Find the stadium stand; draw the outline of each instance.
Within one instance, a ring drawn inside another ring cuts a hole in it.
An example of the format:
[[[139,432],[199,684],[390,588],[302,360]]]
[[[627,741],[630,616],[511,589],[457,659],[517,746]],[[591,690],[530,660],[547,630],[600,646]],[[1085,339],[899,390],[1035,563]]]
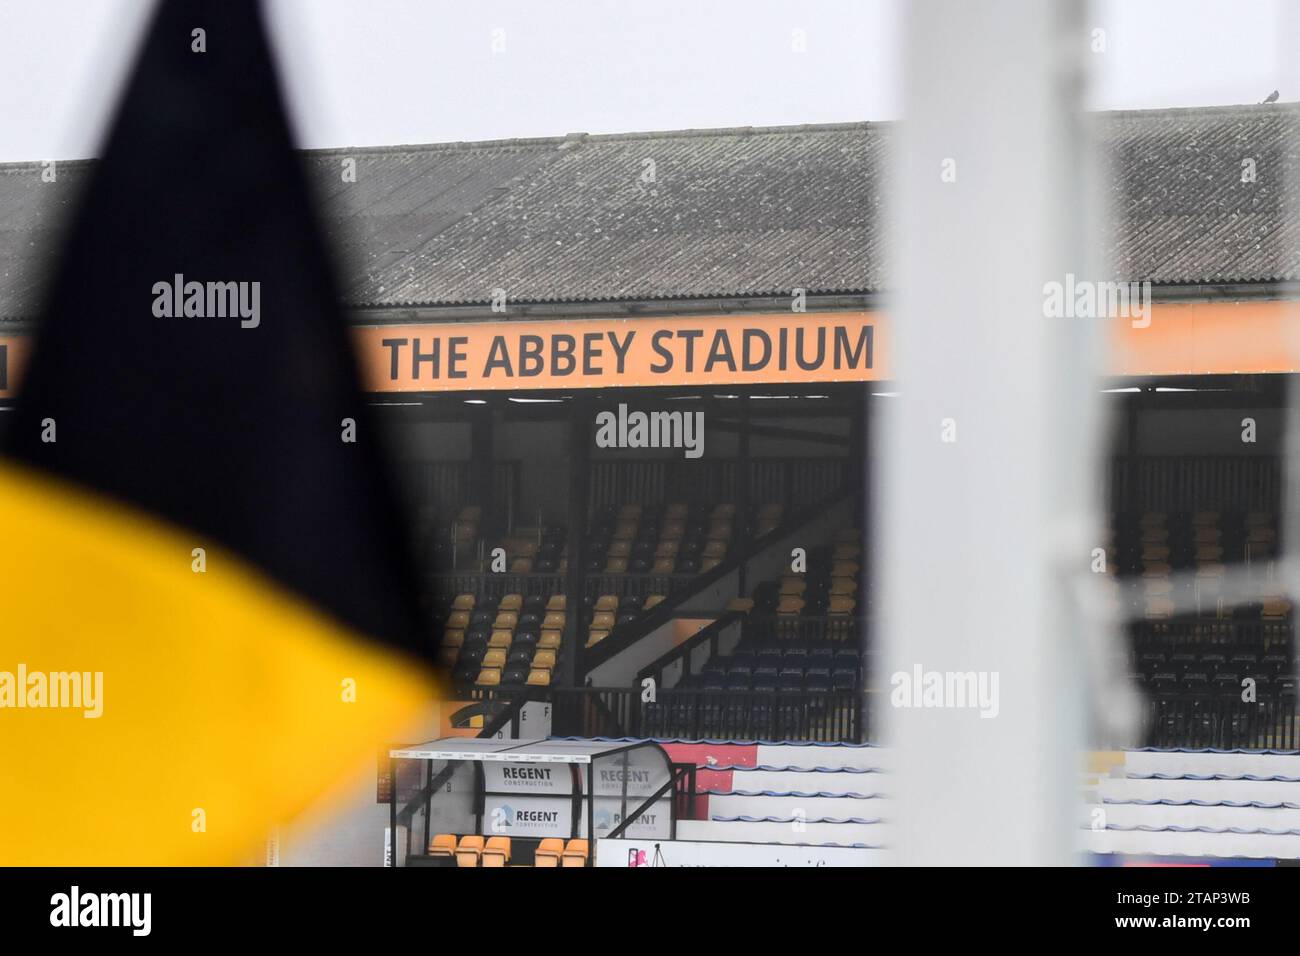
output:
[[[1121,761],[1095,783],[1081,825],[1086,847],[1093,853],[1170,857],[1284,859],[1300,859],[1300,753],[1137,750],[1124,752]]]

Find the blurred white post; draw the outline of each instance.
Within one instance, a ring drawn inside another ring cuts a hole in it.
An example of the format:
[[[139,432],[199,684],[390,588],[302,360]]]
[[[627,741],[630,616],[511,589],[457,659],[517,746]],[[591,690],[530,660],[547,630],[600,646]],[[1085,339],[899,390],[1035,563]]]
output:
[[[1070,862],[1084,816],[1079,792],[1085,685],[1081,625],[1067,595],[1067,574],[1088,570],[1091,509],[1101,473],[1095,440],[1099,385],[1094,362],[1104,320],[1044,317],[1044,283],[1082,276],[1089,218],[1080,75],[1091,35],[1079,3],[1036,0],[911,0],[906,6],[904,109],[895,157],[893,280],[898,296],[889,308],[900,397],[882,403],[883,442],[872,453],[878,472],[883,654],[874,684],[882,689],[877,711],[899,767],[891,782],[895,815],[890,842],[900,863],[917,865],[1062,864]],[[924,691],[929,672],[978,675],[995,707],[961,706],[948,685],[943,707],[898,705],[935,700]]]

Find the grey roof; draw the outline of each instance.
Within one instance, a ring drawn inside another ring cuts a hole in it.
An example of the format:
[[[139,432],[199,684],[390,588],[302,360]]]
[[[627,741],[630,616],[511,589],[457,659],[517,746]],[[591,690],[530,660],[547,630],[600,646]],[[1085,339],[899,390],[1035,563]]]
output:
[[[489,301],[494,288],[504,289],[511,302],[587,302],[784,295],[799,287],[811,294],[870,293],[887,286],[883,236],[884,174],[892,124],[843,125],[689,131],[305,152],[304,157],[323,200],[322,217],[343,266],[346,302],[357,307],[473,304]],[[1281,212],[1287,137],[1300,124],[1300,104],[1107,113],[1096,117],[1112,164],[1117,236],[1111,256],[1118,277],[1176,284],[1267,282],[1300,278],[1296,217],[1284,221]],[[0,165],[0,317],[31,316],[57,233],[55,228],[93,164],[60,162],[58,183],[41,183],[38,164]],[[1257,182],[1240,182],[1244,158],[1255,159]],[[343,182],[342,163],[356,159],[356,182]],[[643,181],[647,159],[654,162],[654,183]]]

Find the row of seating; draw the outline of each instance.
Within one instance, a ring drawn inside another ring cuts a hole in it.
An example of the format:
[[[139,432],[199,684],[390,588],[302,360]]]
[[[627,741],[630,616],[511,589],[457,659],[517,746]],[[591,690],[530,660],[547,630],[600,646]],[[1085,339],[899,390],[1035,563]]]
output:
[[[1255,607],[1233,608],[1223,586],[1229,560],[1268,567],[1276,556],[1277,534],[1274,515],[1265,511],[1237,516],[1204,511],[1174,515],[1152,512],[1118,518],[1105,545],[1107,560],[1106,571],[1127,585],[1111,595],[1110,602],[1155,621],[1173,616],[1182,607],[1195,607],[1203,614],[1281,618],[1290,613],[1290,604],[1278,592]],[[1190,575],[1190,580],[1175,584],[1174,573]]]
[[[548,686],[558,662],[566,616],[564,595],[549,596],[508,594],[498,600],[480,599],[474,594],[464,593],[456,596],[446,618],[440,654],[440,662],[451,670],[456,684]]]
[[[1187,570],[1227,562],[1243,561],[1247,563],[1270,560],[1276,556],[1277,535],[1277,518],[1273,512],[1220,512],[1208,511],[1169,513],[1152,512],[1113,515],[1109,524],[1108,559],[1120,574],[1160,573],[1163,564],[1175,570]]]
[[[431,839],[428,846],[428,856],[436,858],[454,858],[458,867],[505,867],[511,864],[512,843],[510,837],[500,836],[486,837],[474,834],[457,837],[453,834],[438,834]],[[558,838],[542,839],[535,852],[534,865],[538,867],[585,867],[590,853],[586,839],[571,839],[567,842]]]

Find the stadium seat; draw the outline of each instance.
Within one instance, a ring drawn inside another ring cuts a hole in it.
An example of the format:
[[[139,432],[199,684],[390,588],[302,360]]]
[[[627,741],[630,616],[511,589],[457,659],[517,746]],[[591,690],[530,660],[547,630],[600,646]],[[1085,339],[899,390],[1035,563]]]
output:
[[[582,867],[586,866],[588,854],[588,840],[575,838],[569,840],[562,854],[562,867]]]
[[[462,836],[456,850],[456,858],[458,867],[477,867],[484,847],[484,837],[477,835]]]
[[[485,667],[480,670],[475,683],[480,686],[495,686],[501,684],[501,669],[497,667]]]
[[[535,852],[534,866],[539,867],[559,867],[564,851],[564,840],[557,838],[544,838],[540,843]]]
[[[525,684],[533,686],[549,686],[551,681],[551,670],[534,668],[529,671]]]
[[[455,855],[457,840],[455,834],[437,834],[429,841],[428,850],[428,856],[447,858]]]
[[[501,836],[495,836],[488,839],[486,844],[481,853],[481,866],[486,867],[505,867],[509,864],[511,849],[511,841],[509,837]]]
[[[538,650],[556,650],[560,648],[562,641],[562,632],[558,629],[547,629],[542,631],[540,640],[537,645]]]
[[[475,595],[470,593],[461,593],[456,596],[452,605],[453,609],[470,611],[474,608],[476,599]]]

